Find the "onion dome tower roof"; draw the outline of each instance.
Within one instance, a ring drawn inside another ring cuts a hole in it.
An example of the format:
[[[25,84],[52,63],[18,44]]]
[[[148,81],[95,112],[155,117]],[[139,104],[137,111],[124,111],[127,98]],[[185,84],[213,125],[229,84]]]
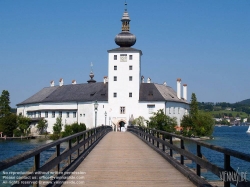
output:
[[[117,35],[116,35],[115,39],[115,43],[121,47],[129,47],[133,46],[136,42],[136,36],[129,32],[130,30],[130,25],[129,27],[130,20],[129,15],[127,11],[127,3],[125,3],[125,10],[122,17],[121,22],[122,20],[122,32]]]

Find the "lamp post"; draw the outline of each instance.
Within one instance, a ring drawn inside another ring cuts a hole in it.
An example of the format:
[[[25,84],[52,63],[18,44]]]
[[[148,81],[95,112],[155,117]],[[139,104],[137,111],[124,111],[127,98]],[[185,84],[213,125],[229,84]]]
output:
[[[106,125],[106,121],[107,113],[106,110],[104,114],[105,116],[105,127]]]
[[[97,102],[97,99],[94,104],[95,118],[95,138],[96,136],[96,131],[97,119],[98,104],[99,105]]]

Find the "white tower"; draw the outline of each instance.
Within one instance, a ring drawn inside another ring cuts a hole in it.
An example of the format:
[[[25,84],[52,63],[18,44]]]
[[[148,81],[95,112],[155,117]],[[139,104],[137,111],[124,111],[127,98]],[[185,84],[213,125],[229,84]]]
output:
[[[141,57],[142,53],[141,50],[130,48],[136,43],[136,37],[128,31],[131,29],[129,25],[130,21],[126,6],[121,20],[122,22],[122,32],[115,36],[115,40],[116,44],[121,47],[115,49],[109,50],[108,55],[109,67],[108,65],[109,83],[108,99],[111,108],[110,109],[112,117],[112,121],[114,124],[119,126],[119,123],[123,122],[128,125],[129,118],[132,114],[136,112],[139,100],[139,94],[141,79]]]

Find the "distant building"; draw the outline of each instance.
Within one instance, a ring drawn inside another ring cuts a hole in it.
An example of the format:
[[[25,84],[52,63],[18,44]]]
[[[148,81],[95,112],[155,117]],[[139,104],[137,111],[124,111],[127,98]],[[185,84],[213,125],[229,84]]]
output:
[[[47,131],[53,133],[53,126],[58,116],[62,117],[63,124],[71,124],[75,122],[86,124],[87,128],[94,128],[95,122],[94,102],[97,101],[99,105],[97,116],[97,127],[103,124],[110,125],[117,129],[122,126],[130,125],[133,119],[142,116],[147,119],[153,115],[153,113],[160,109],[164,110],[166,115],[177,118],[178,126],[184,114],[188,114],[189,106],[187,99],[187,84],[181,85],[181,79],[177,78],[177,92],[172,88],[168,86],[166,82],[162,84],[153,83],[149,77],[146,82],[141,74],[141,61],[142,51],[131,47],[136,43],[136,37],[130,31],[130,19],[126,8],[122,17],[122,32],[115,37],[115,42],[119,47],[114,49],[108,50],[108,76],[105,76],[102,82],[96,82],[94,79],[94,73],[91,71],[89,80],[85,83],[77,84],[75,79],[70,85],[64,85],[63,79],[59,79],[59,85],[55,85],[54,81],[50,81],[50,87],[46,87],[27,99],[17,105],[17,113],[32,118],[32,132],[36,133],[35,126],[40,119],[45,118],[48,122],[48,127]]]

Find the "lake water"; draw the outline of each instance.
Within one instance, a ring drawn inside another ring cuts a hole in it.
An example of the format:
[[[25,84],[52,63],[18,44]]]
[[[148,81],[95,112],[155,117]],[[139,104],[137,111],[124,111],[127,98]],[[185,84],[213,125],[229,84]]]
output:
[[[246,133],[248,126],[239,126],[227,127],[224,126],[220,127],[215,127],[213,135],[214,139],[212,140],[207,140],[206,142],[216,145],[228,148],[249,154],[250,154],[250,134]],[[7,140],[9,141],[0,140],[0,161],[22,153],[28,150],[34,149],[34,148],[51,142],[51,140],[32,139],[30,140]],[[202,153],[208,160],[217,165],[223,168],[224,164],[223,159],[224,161],[224,155],[220,153],[206,149],[207,148],[202,148]],[[233,158],[231,158],[231,166],[236,170],[238,169],[239,172],[247,172],[247,177],[250,181],[250,163],[246,162]],[[11,171],[26,171],[32,167],[33,163],[33,158],[25,161],[17,165],[12,167],[5,170],[6,172]],[[51,156],[55,152],[55,148],[51,148],[51,149],[41,154],[41,164]],[[205,172],[207,173],[202,173],[202,176],[209,180],[218,180],[220,179],[209,172]],[[192,144],[185,143],[186,148],[191,152],[196,153],[196,147]],[[6,184],[2,184],[3,178],[3,174],[1,171],[0,176],[0,186],[6,187],[11,185]],[[195,167],[194,163],[189,165],[192,167]]]

